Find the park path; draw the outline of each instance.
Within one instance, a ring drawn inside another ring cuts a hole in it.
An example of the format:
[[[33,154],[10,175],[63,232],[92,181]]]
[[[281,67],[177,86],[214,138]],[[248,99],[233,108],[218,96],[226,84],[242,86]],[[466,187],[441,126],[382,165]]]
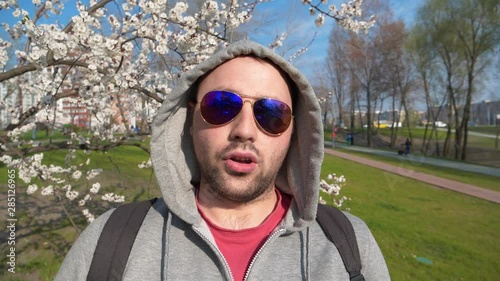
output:
[[[447,179],[419,172],[399,166],[397,166],[357,156],[331,149],[325,147],[325,153],[327,153],[344,159],[352,161],[379,169],[405,177],[413,179],[439,187],[451,190],[472,196],[496,203],[500,203],[500,192],[495,191]]]

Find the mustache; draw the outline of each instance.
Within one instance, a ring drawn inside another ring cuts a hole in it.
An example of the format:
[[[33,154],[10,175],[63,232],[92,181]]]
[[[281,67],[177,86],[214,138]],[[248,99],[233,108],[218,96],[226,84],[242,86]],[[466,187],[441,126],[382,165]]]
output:
[[[251,151],[258,156],[260,156],[260,152],[252,143],[246,142],[245,143],[239,142],[232,142],[227,146],[224,149],[218,153],[218,157],[222,158],[223,156],[233,150],[239,149],[243,150],[247,150]]]

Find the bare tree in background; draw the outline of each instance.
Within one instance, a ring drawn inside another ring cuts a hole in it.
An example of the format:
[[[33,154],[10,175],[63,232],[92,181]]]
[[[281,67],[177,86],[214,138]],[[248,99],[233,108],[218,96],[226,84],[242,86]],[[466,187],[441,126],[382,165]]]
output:
[[[338,117],[337,124],[340,125],[344,123],[343,116],[347,102],[349,89],[350,80],[352,79],[351,73],[349,69],[349,58],[347,54],[346,45],[348,38],[346,33],[338,27],[334,27],[329,38],[329,46],[327,59],[325,63],[331,85],[335,102],[337,106]]]
[[[422,89],[425,96],[425,102],[427,110],[425,127],[421,152],[425,154],[432,152],[431,147],[432,142],[434,139],[434,150],[437,156],[440,156],[441,152],[436,124],[437,118],[442,110],[447,99],[447,95],[438,95],[442,92],[437,90],[440,72],[436,64],[436,52],[432,51],[431,45],[426,43],[429,37],[421,25],[416,24],[412,29],[407,44],[407,49],[411,56],[414,67],[418,77],[418,89]]]
[[[468,135],[468,124],[471,116],[470,111],[473,96],[476,92],[475,88],[479,77],[483,74],[483,70],[491,63],[490,57],[494,49],[500,42],[498,31],[500,27],[500,7],[496,0],[460,0],[456,1],[446,0],[428,0],[420,10],[417,24],[421,25],[431,40],[427,41],[438,55],[443,66],[443,70],[446,74],[446,85],[448,97],[448,117],[449,123],[447,135],[444,146],[444,156],[449,155],[451,148],[451,126],[455,127],[454,150],[454,157],[465,161],[466,157]]]

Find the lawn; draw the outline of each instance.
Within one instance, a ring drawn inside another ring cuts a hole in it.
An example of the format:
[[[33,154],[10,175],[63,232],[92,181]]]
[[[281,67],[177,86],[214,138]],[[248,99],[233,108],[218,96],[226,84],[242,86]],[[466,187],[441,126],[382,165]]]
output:
[[[468,138],[468,147],[483,148],[495,148],[495,138],[491,138],[479,136],[469,135]],[[419,127],[417,128],[411,128],[412,137],[414,141],[417,140],[422,140],[425,132],[425,127]],[[445,141],[446,137],[446,129],[441,128],[437,130],[438,138],[441,144]],[[404,127],[405,128],[398,128],[397,136],[409,137],[408,128]],[[491,129],[488,127],[470,127],[476,129],[470,131],[478,132],[491,133]],[[390,137],[391,133],[391,128],[382,128],[377,131],[381,135]],[[450,139],[454,143],[455,131],[456,130],[452,129]],[[430,134],[433,128],[429,127],[427,133],[427,137],[428,139]],[[500,150],[500,146],[496,148]],[[434,134],[433,137],[434,140]]]
[[[500,233],[500,210],[499,205],[454,192],[434,187],[412,180],[331,156],[326,154],[322,172],[322,178],[333,171],[348,178],[348,185],[343,188],[341,194],[353,198],[349,205],[352,213],[364,219],[373,232],[384,254],[393,280],[497,280],[500,263],[500,246],[498,233]],[[433,261],[430,265],[419,262],[416,258],[425,258]]]
[[[468,144],[470,147],[495,148],[495,138],[481,137],[470,135],[468,137]],[[493,136],[496,136],[500,131],[500,126],[478,126],[476,127],[468,127],[468,132],[474,132],[486,134]],[[425,127],[412,127],[411,130],[412,136],[414,140],[422,140],[425,132]],[[401,128],[397,128],[397,136],[406,138],[409,137],[409,131],[407,127],[403,127]],[[442,143],[446,138],[447,128],[438,128],[437,132],[438,138]],[[391,134],[391,128],[378,128],[380,129],[373,128],[373,130],[377,130],[378,134],[389,137]],[[327,128],[325,131],[325,140],[330,141],[331,139],[330,134],[332,130]],[[358,133],[365,133],[367,128],[357,128],[356,131]],[[454,135],[455,129],[452,128],[451,133],[451,140],[454,141]],[[430,134],[432,130],[432,127],[428,127],[427,134],[428,139]]]
[[[35,133],[35,137],[33,140],[33,135],[31,131],[23,134],[20,139],[23,140],[27,141],[32,140],[37,141],[53,139],[54,140],[67,139],[71,138],[69,134],[64,134],[57,130],[51,131],[47,134],[46,132],[41,130],[37,130]]]
[[[371,228],[386,258],[393,280],[496,280],[500,266],[500,249],[498,233],[500,233],[500,210],[498,205],[453,192],[433,187],[413,180],[382,172],[376,169],[326,155],[321,176],[326,179],[327,173],[335,172],[347,176],[348,183],[340,193],[353,199],[348,203],[352,213],[362,218]],[[25,187],[19,184],[17,190],[18,213],[20,232],[17,242],[18,263],[16,276],[9,274],[4,270],[0,275],[0,280],[52,280],[71,242],[76,237],[76,233],[55,203],[39,196],[25,195]],[[127,201],[143,199],[160,195],[150,169],[138,169],[137,164],[147,159],[147,155],[142,151],[134,147],[121,147],[106,153],[93,153],[89,156],[79,150],[75,163],[90,157],[89,167],[99,167],[105,170],[97,180],[106,185],[106,191],[114,191],[127,196]],[[64,152],[46,153],[44,161],[64,163]],[[0,166],[0,187],[5,195],[6,170],[5,166]],[[431,265],[419,262],[416,258],[425,258],[432,261]],[[110,205],[102,205],[99,210],[114,207]],[[77,220],[78,224],[85,225],[84,220]],[[4,250],[6,243],[2,242],[2,250]],[[5,254],[1,261],[5,264]]]
[[[475,132],[488,134],[492,135],[496,135],[499,131],[500,133],[500,126],[479,126],[475,127],[469,127],[469,131]]]
[[[498,182],[500,179],[500,174],[498,177],[486,175],[465,171],[458,171],[455,169],[434,166],[427,163],[420,163],[415,161],[411,161],[407,158],[403,157],[398,158],[355,151],[340,148],[336,148],[336,150],[366,158],[382,162],[415,171],[433,175],[468,184],[500,192],[500,186]]]

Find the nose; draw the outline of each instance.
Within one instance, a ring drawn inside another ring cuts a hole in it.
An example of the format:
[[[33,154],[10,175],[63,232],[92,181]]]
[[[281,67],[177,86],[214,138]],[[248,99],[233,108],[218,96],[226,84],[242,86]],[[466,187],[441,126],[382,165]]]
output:
[[[232,140],[237,140],[241,142],[245,142],[247,141],[254,142],[257,136],[259,128],[258,128],[253,115],[253,110],[252,105],[250,101],[244,101],[243,107],[238,115],[234,121],[229,124],[232,126],[229,138]]]

